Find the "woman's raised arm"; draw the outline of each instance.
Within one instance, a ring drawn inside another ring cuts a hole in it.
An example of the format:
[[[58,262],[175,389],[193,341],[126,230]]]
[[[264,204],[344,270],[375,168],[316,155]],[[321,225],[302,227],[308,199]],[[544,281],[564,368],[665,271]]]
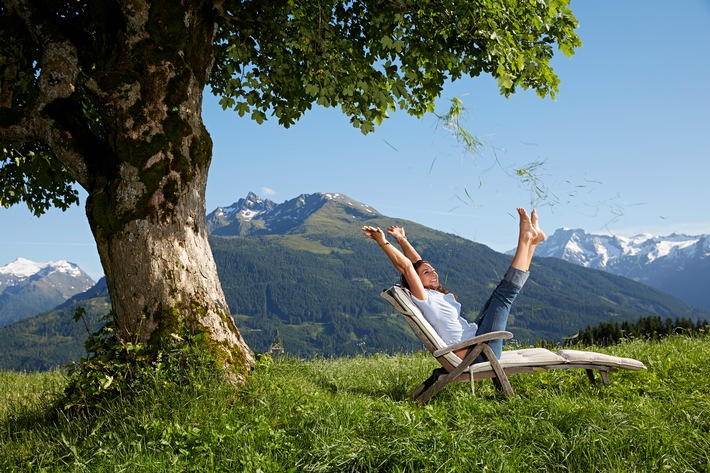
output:
[[[385,233],[379,227],[363,226],[362,230],[365,236],[375,241],[385,253],[398,271],[404,276],[409,286],[412,295],[421,300],[426,300],[426,293],[422,283],[413,265],[413,261],[387,241]]]
[[[390,226],[387,231],[387,233],[395,238],[397,242],[401,247],[404,254],[412,263],[416,263],[418,261],[422,259],[421,257],[408,240],[406,236],[405,231],[403,227],[395,226]]]

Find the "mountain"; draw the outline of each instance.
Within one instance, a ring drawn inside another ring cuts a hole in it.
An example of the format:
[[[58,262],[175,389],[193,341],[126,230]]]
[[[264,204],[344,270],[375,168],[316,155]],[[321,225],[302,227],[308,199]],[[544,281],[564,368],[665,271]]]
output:
[[[18,259],[0,268],[0,326],[24,319],[52,309],[76,294],[82,293],[94,285],[94,281],[75,264],[63,260],[59,261],[38,263],[22,258]]]
[[[646,233],[629,238],[613,235],[601,235],[589,234],[579,229],[564,229],[557,229],[552,236],[538,246],[536,255],[558,258],[584,267],[602,270],[629,278],[673,295],[689,303],[710,311],[710,293],[706,289],[710,279],[710,235],[691,236],[677,233],[666,236],[654,236]]]
[[[246,198],[211,212],[207,217],[211,230],[210,243],[224,293],[237,326],[251,348],[258,353],[268,351],[277,329],[285,350],[291,356],[334,356],[419,350],[423,347],[404,320],[378,295],[381,290],[398,282],[399,275],[374,242],[362,236],[361,227],[368,224],[385,228],[393,224],[405,226],[410,240],[422,255],[436,264],[441,281],[462,300],[464,317],[474,317],[511,262],[511,257],[474,242],[409,221],[389,217],[342,194],[304,194],[279,205],[250,193]],[[679,317],[710,320],[710,312],[687,304],[679,299],[628,278],[577,265],[555,258],[534,258],[531,277],[513,307],[508,327],[520,344],[541,340],[560,341],[589,326],[610,321],[637,320],[642,316]],[[86,331],[70,317],[82,299],[90,301],[97,310],[107,312],[107,298],[97,289],[77,297],[56,311],[0,329],[0,346],[12,346],[13,353],[3,358],[16,365],[0,364],[4,370],[16,366],[44,368],[50,362],[37,354],[45,345],[49,351],[59,342],[66,343],[61,353],[70,354],[68,333],[76,333],[71,354],[81,353]],[[61,358],[57,352],[53,366],[65,365],[71,358]]]
[[[330,225],[333,230],[342,230],[356,220],[369,218],[380,215],[377,211],[342,194],[332,193],[304,194],[278,205],[268,199],[263,199],[253,193],[249,193],[246,199],[240,199],[228,207],[220,207],[207,215],[207,224],[210,234],[216,236],[249,236],[300,233],[307,233],[313,224]]]

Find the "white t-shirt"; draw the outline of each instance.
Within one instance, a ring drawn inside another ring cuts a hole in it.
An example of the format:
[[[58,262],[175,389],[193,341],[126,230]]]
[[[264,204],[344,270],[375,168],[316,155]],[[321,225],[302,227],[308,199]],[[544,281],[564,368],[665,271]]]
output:
[[[461,305],[455,298],[454,294],[444,294],[438,291],[430,289],[425,289],[427,296],[427,300],[420,300],[413,296],[412,297],[413,302],[417,305],[426,319],[447,345],[451,345],[475,336],[477,331],[478,326],[474,323],[470,323],[461,316]]]

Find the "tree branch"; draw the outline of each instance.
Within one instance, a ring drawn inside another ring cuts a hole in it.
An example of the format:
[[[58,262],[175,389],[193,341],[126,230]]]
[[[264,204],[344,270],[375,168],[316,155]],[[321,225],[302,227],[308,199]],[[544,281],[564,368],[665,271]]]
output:
[[[69,99],[75,93],[80,72],[80,65],[76,47],[68,38],[53,26],[49,17],[29,0],[6,0],[5,4],[8,13],[20,21],[32,44],[39,50],[41,55],[38,66],[37,87],[38,94],[32,103],[28,104],[16,117],[15,123],[0,130],[0,136],[4,140],[22,143],[38,141],[47,144],[77,182],[85,187],[88,183],[88,174],[83,156],[77,151],[78,144],[72,135],[64,131],[55,118],[45,113],[54,102]]]

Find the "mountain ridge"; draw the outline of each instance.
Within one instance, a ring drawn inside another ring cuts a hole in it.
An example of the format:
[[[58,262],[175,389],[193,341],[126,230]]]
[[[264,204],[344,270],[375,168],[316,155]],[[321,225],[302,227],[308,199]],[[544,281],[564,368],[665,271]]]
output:
[[[324,193],[302,194],[281,204],[277,204],[268,199],[263,199],[254,193],[250,191],[246,198],[239,200],[227,207],[218,207],[206,216],[209,233],[216,236],[236,236],[286,234],[293,232],[312,215],[333,203],[342,206],[351,216],[364,218],[382,215],[370,206],[356,201],[340,193]]]
[[[18,258],[12,262],[0,267],[0,326],[25,319],[51,309],[73,296],[89,289],[94,285],[94,281],[77,265],[64,260],[38,263],[24,258]]]
[[[608,235],[590,234],[581,229],[562,228],[557,230],[545,241],[540,244],[536,251],[537,255],[561,259],[588,268],[601,270],[629,278],[668,293],[699,307],[710,311],[710,294],[704,287],[710,275],[710,235],[699,235],[695,236],[678,233],[662,236],[642,234],[631,237]]]

